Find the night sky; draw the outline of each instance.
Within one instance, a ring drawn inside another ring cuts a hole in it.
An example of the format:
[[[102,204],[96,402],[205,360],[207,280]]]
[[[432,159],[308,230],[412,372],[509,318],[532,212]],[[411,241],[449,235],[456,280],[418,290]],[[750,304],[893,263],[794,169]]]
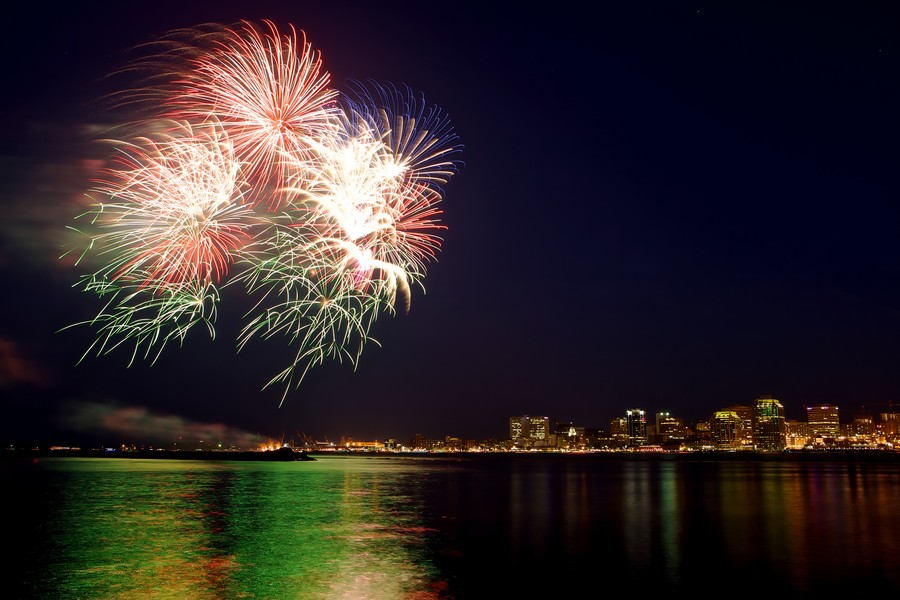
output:
[[[845,419],[862,408],[875,413],[900,400],[900,181],[900,45],[900,22],[888,3],[726,2],[517,3],[495,8],[487,3],[97,2],[57,9],[30,2],[4,28],[3,132],[0,160],[0,277],[3,307],[0,319],[0,442],[16,443],[142,442],[174,437],[179,429],[226,435],[407,440],[414,434],[482,439],[507,437],[509,416],[532,413],[603,429],[628,408],[670,412],[693,422],[719,409],[772,393],[784,403],[788,418],[803,419],[808,403],[837,403]],[[74,288],[80,272],[59,258],[67,227],[83,207],[90,161],[98,151],[92,135],[110,119],[100,100],[131,48],[175,27],[265,19],[304,31],[339,90],[361,78],[408,85],[447,113],[463,147],[461,171],[444,187],[442,249],[406,314],[380,317],[356,371],[348,363],[319,365],[279,407],[283,388],[260,389],[293,353],[281,340],[260,341],[237,353],[235,339],[241,323],[240,301],[223,296],[215,341],[196,328],[181,347],[169,346],[155,366],[143,361],[127,368],[128,350],[77,362],[93,338],[89,328],[59,329],[97,314],[99,300]]]

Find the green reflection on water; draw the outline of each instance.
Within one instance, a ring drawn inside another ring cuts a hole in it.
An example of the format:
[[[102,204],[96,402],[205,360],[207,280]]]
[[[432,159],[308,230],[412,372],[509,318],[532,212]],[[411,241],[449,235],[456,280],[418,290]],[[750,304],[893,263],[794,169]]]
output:
[[[57,459],[44,466],[63,474],[48,525],[53,527],[39,592],[40,596],[89,598],[162,597],[195,598],[428,598],[442,589],[426,545],[430,531],[423,526],[421,508],[410,493],[416,470],[393,471],[389,468],[367,469],[363,459],[340,459],[293,463],[263,463],[109,459]]]

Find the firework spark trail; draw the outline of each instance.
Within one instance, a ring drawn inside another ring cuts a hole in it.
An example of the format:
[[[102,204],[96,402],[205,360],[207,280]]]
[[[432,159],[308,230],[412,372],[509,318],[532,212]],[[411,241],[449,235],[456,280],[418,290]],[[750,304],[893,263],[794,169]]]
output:
[[[270,339],[276,336],[285,336],[298,348],[292,362],[268,382],[265,387],[278,382],[285,382],[282,401],[295,380],[298,386],[310,369],[330,358],[339,361],[348,360],[355,368],[366,344],[378,342],[369,336],[369,329],[379,314],[378,299],[361,292],[348,283],[347,279],[317,268],[319,262],[312,260],[301,251],[291,254],[286,244],[279,248],[278,264],[262,265],[253,273],[261,279],[257,283],[265,292],[256,307],[256,315],[242,330],[239,342],[240,350],[254,337]]]
[[[341,96],[345,115],[356,115],[357,119],[366,123],[379,139],[381,151],[389,155],[381,161],[393,170],[393,182],[385,188],[381,214],[387,216],[389,225],[378,238],[374,255],[380,264],[393,265],[407,273],[410,280],[420,284],[425,274],[427,262],[435,259],[442,242],[436,231],[446,228],[438,223],[441,211],[437,206],[443,196],[442,187],[457,170],[457,164],[452,155],[462,150],[445,114],[438,107],[427,107],[422,97],[414,95],[410,89],[370,83],[356,83],[353,93]]]
[[[439,244],[437,236],[422,231],[434,227],[438,194],[423,183],[415,183],[415,176],[381,140],[385,137],[358,113],[347,113],[343,122],[343,135],[320,140],[314,148],[323,159],[318,179],[306,188],[293,189],[304,200],[294,202],[284,216],[287,223],[270,239],[269,252],[259,255],[263,269],[251,269],[250,291],[266,289],[278,299],[274,305],[257,305],[260,311],[242,333],[242,346],[254,335],[269,337],[280,331],[299,338],[300,349],[292,365],[274,380],[289,380],[294,369],[301,369],[300,382],[308,369],[330,355],[347,357],[355,366],[364,345],[370,339],[366,332],[381,310],[393,312],[398,291],[402,293],[408,311],[411,295],[410,284],[424,276],[424,263]],[[334,354],[334,349],[352,345],[355,351]]]
[[[271,210],[277,210],[284,200],[277,190],[288,175],[280,158],[288,153],[292,158],[291,175],[315,172],[315,157],[310,150],[310,140],[331,136],[340,113],[335,100],[339,93],[330,87],[331,74],[323,70],[321,56],[306,40],[305,34],[291,27],[288,34],[281,34],[272,22],[264,21],[259,25],[243,21],[233,28],[183,29],[166,37],[166,54],[139,63],[157,83],[143,92],[143,100],[154,107],[162,118],[202,122],[212,115],[220,122],[245,165],[245,178],[254,185],[248,196],[254,203]]]
[[[353,83],[350,91],[342,94],[340,100],[344,112],[358,114],[381,134],[382,142],[389,148],[397,163],[405,165],[407,175],[419,182],[426,182],[438,189],[458,172],[458,162],[455,157],[462,149],[451,127],[448,115],[436,106],[428,106],[421,94],[417,95],[407,86],[400,88],[371,81]]]
[[[356,267],[355,285],[360,288],[376,282],[376,289],[385,292],[387,302],[393,306],[398,289],[403,293],[408,311],[411,282],[420,283],[425,273],[425,263],[435,258],[440,245],[438,217],[441,213],[437,206],[441,199],[440,187],[455,171],[455,164],[448,156],[459,150],[446,118],[435,108],[426,113],[424,103],[407,91],[406,95],[396,89],[371,84],[358,87],[355,100],[347,100],[341,123],[341,134],[318,141],[314,147],[322,159],[318,179],[289,189],[305,194],[305,201],[297,205],[308,212],[297,221],[316,224],[318,244],[310,247],[310,252],[335,256],[335,264],[341,269]]]
[[[238,350],[252,339],[284,336],[298,348],[288,366],[268,381],[299,385],[309,369],[329,359],[357,364],[366,343],[374,342],[368,331],[382,312],[395,313],[398,294],[409,311],[413,285],[422,287],[427,265],[439,252],[442,187],[457,170],[461,148],[445,114],[405,88],[358,82],[349,94],[330,88],[330,76],[302,32],[280,33],[270,20],[258,25],[243,20],[233,28],[211,24],[172,32],[150,46],[161,50],[124,70],[144,72],[145,86],[115,95],[119,105],[134,104],[149,109],[136,125],[145,135],[116,143],[118,166],[106,170],[92,193],[103,198],[92,209],[87,256],[104,263],[92,273],[81,278],[81,288],[109,300],[91,324],[100,329],[94,347],[102,355],[130,340],[136,342],[132,361],[143,346],[147,357],[173,339],[183,342],[190,327],[204,322],[213,338],[219,287],[241,283],[255,303],[238,338]]]
[[[129,142],[116,142],[116,166],[107,169],[89,195],[101,198],[89,213],[100,232],[91,241],[101,256],[110,255],[113,259],[97,273],[113,282],[123,280],[154,288],[175,286],[187,282],[219,282],[227,272],[229,265],[250,240],[253,213],[242,200],[243,183],[239,180],[240,162],[235,158],[232,146],[217,125],[192,127],[187,124],[173,123],[166,133]]]
[[[394,162],[393,158],[374,131],[351,122],[347,138],[331,138],[317,148],[326,159],[318,180],[311,183],[309,190],[315,206],[312,219],[319,229],[317,247],[310,250],[314,255],[333,256],[336,271],[353,270],[354,288],[363,289],[370,283],[375,283],[373,276],[377,273],[382,284],[377,287],[388,294],[387,301],[393,306],[398,287],[409,302],[409,282],[403,266],[386,262],[379,251],[383,242],[395,236],[396,215],[392,212],[391,199],[399,190],[404,167]]]
[[[103,296],[111,294],[111,298],[94,319],[85,323],[77,323],[68,327],[86,324],[98,328],[97,337],[81,357],[80,362],[93,351],[98,355],[108,354],[126,342],[134,343],[134,347],[128,365],[132,364],[144,347],[143,358],[155,363],[168,343],[176,339],[182,345],[188,332],[197,324],[204,324],[211,338],[215,338],[216,307],[220,298],[218,289],[213,285],[198,282],[158,289],[155,293],[150,293],[143,287],[132,285],[116,286],[108,281],[87,277],[82,281],[84,290]]]
[[[116,166],[107,169],[89,195],[100,198],[88,213],[91,228],[98,232],[89,237],[88,249],[75,264],[80,264],[89,251],[92,259],[107,259],[103,266],[80,280],[82,289],[110,299],[90,324],[99,328],[99,336],[87,353],[97,348],[99,354],[108,353],[129,339],[135,342],[133,361],[141,346],[145,346],[145,358],[156,344],[160,345],[154,361],[170,339],[183,339],[189,329],[203,321],[214,337],[215,306],[219,297],[216,287],[249,240],[254,216],[242,201],[238,164],[230,144],[216,125],[194,127],[174,123],[165,128],[169,132],[128,142],[116,142]]]
[[[196,62],[197,83],[175,100],[183,112],[190,116],[207,111],[218,114],[235,146],[237,152],[249,166],[248,178],[265,190],[271,178],[280,186],[286,175],[280,157],[290,153],[295,176],[310,169],[302,167],[314,158],[309,151],[309,140],[330,136],[334,128],[336,113],[334,100],[338,93],[329,87],[330,75],[321,70],[321,58],[292,27],[290,35],[280,35],[273,24],[267,21],[268,33],[264,33],[249,24],[237,31],[215,52]],[[265,200],[271,208],[278,208],[280,194],[274,193]]]

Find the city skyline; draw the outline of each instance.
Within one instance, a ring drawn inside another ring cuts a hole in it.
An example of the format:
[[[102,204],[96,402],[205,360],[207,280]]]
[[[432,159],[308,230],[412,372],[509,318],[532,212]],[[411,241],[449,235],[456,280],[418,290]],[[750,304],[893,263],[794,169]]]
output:
[[[73,429],[83,432],[76,436],[45,437],[40,440],[10,437],[5,442],[8,447],[41,446],[149,446],[177,447],[180,443],[245,448],[268,447],[303,440],[307,443],[321,443],[339,446],[345,442],[365,445],[391,443],[411,446],[411,440],[418,438],[432,442],[453,439],[460,443],[516,440],[513,430],[513,420],[536,419],[546,420],[543,439],[549,440],[557,435],[559,426],[569,426],[582,431],[591,430],[608,435],[628,421],[630,413],[642,411],[647,430],[661,436],[660,421],[669,421],[694,435],[701,431],[709,431],[715,427],[714,422],[720,413],[743,409],[750,413],[756,400],[772,399],[778,402],[784,411],[781,417],[788,423],[812,424],[814,418],[821,422],[836,417],[835,427],[852,424],[859,418],[869,418],[875,426],[883,424],[883,415],[891,415],[889,423],[896,423],[900,414],[900,407],[889,406],[884,410],[843,410],[837,405],[814,404],[803,406],[801,415],[787,409],[783,401],[763,393],[750,402],[728,404],[712,409],[705,418],[690,420],[671,410],[652,410],[633,406],[607,418],[588,422],[577,422],[547,413],[532,412],[510,415],[501,426],[495,427],[496,434],[484,436],[470,435],[465,431],[433,431],[426,434],[414,428],[408,432],[395,432],[382,436],[341,432],[325,434],[301,430],[274,432],[249,432],[237,427],[225,427],[218,424],[193,423],[171,415],[153,414],[145,410],[136,410],[132,407],[116,407],[103,404],[70,406],[66,415]]]

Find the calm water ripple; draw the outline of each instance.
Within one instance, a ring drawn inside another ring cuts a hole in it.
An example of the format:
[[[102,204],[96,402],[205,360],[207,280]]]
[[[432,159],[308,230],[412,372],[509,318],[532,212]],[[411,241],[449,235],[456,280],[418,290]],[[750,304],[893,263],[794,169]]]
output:
[[[205,598],[394,599],[543,597],[547,594],[598,597],[621,592],[697,598],[749,598],[779,590],[794,599],[850,594],[893,598],[900,589],[900,463],[611,460],[495,456],[406,458],[326,455],[313,462],[280,463],[76,458],[1,461],[0,477],[10,525],[6,540],[14,555],[5,564],[12,598]]]

